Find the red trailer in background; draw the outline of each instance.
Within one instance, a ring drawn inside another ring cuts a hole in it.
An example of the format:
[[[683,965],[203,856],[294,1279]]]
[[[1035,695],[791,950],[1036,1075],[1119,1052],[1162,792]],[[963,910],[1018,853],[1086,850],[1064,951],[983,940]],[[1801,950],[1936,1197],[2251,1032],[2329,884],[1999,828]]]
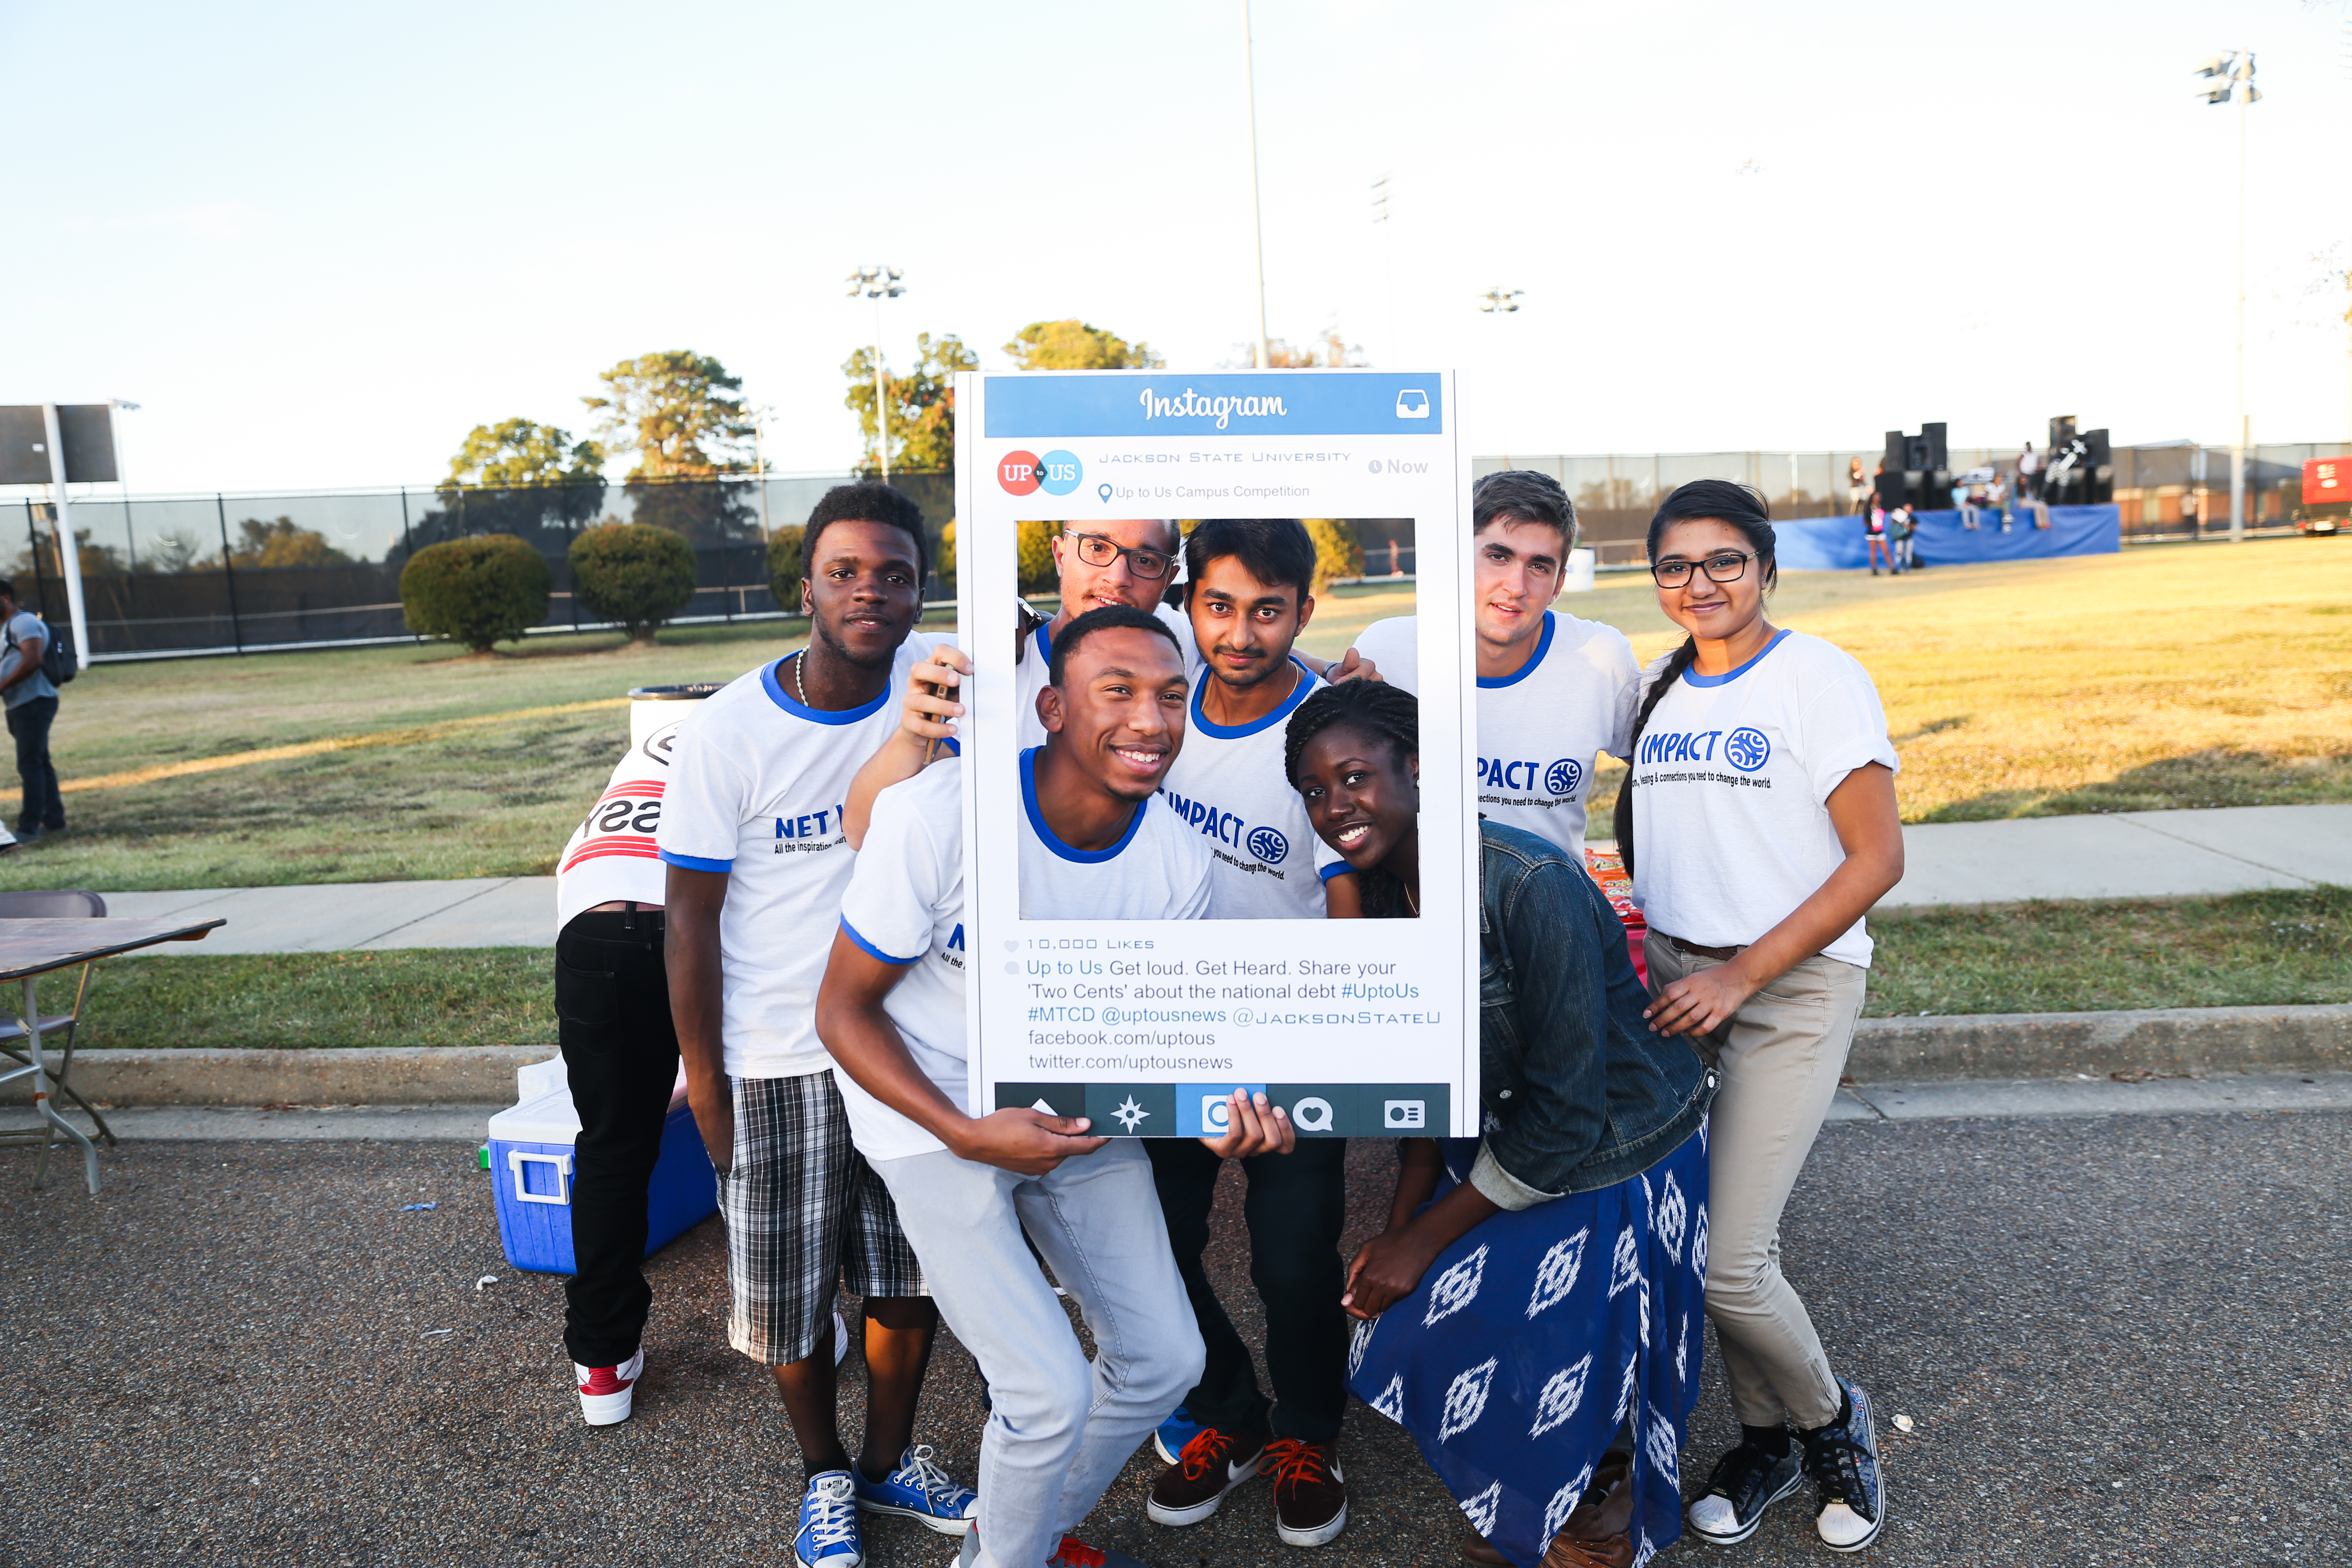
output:
[[[2311,459],[2303,465],[2302,502],[2296,520],[2300,531],[2308,535],[2336,535],[2345,531],[2352,515],[2352,457]]]

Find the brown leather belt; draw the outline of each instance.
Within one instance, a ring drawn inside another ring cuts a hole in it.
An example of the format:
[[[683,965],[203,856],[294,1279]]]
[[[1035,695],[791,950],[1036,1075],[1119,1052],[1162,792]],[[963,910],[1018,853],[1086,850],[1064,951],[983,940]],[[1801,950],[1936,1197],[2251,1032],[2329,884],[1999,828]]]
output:
[[[1707,947],[1687,942],[1654,930],[1652,934],[1660,936],[1676,950],[1684,954],[1720,962],[1728,962],[1743,951],[1743,947]]]

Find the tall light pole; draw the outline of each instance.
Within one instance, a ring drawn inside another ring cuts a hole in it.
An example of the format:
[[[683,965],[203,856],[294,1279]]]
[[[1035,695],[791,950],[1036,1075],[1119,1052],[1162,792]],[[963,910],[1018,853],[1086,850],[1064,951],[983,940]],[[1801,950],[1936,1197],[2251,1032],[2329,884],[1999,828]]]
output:
[[[747,410],[752,418],[755,447],[755,472],[759,491],[759,514],[763,544],[771,540],[768,506],[767,479],[764,460],[764,422],[774,410],[764,404],[751,404]]]
[[[114,446],[118,479],[122,491],[129,570],[134,576],[137,572],[135,536],[132,527],[131,504],[127,477],[127,465],[124,459],[120,420],[110,418],[110,424]],[[136,403],[117,398],[110,398],[110,405],[114,411],[138,411],[142,405]]]
[[[874,368],[878,463],[882,480],[887,482],[889,476],[887,444],[887,412],[882,354],[880,301],[899,297],[906,291],[900,281],[903,275],[898,268],[882,265],[865,265],[848,274],[848,297],[866,297],[875,300]]]
[[[1270,366],[1270,343],[1266,317],[1262,215],[1255,105],[1254,66],[1254,40],[1251,17],[1251,0],[1244,0],[1245,83],[1251,163],[1254,232],[1255,246],[1258,319],[1255,360],[1256,368],[1263,370]]]
[[[2244,346],[2248,109],[2262,96],[2254,86],[2255,57],[2252,51],[2230,51],[2209,61],[2195,73],[2213,84],[2199,90],[2209,106],[2236,101],[2241,110],[2238,120],[2237,286],[2235,307],[2236,407],[2231,479],[2231,541],[2242,542],[2246,521],[2246,456],[2250,442],[2250,417],[2246,411]]]
[[[1397,344],[1393,286],[1393,239],[1391,226],[1390,175],[1385,174],[1371,184],[1372,223],[1381,230],[1390,332],[1390,363],[1392,368],[1401,367],[1402,362]]]

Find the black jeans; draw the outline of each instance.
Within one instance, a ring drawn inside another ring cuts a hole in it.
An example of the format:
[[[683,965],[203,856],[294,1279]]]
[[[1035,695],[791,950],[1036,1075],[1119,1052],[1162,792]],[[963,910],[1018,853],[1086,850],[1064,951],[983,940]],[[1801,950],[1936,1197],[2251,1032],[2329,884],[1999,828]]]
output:
[[[57,775],[49,756],[48,737],[60,703],[57,697],[37,698],[6,710],[6,725],[15,741],[17,766],[23,784],[22,805],[18,820],[19,831],[61,829],[67,825]]]
[[[653,1294],[640,1269],[648,1236],[647,1191],[660,1145],[679,1062],[663,959],[664,913],[646,908],[631,912],[583,912],[567,923],[558,937],[555,973],[559,1037],[572,1096],[580,1118],[571,1207],[576,1272],[566,1280],[566,1347],[573,1362],[593,1367],[625,1363],[638,1348]]]
[[[1301,1139],[1293,1153],[1254,1156],[1244,1161],[1252,1278],[1266,1313],[1266,1367],[1275,1395],[1271,1403],[1260,1391],[1250,1352],[1211,1289],[1202,1260],[1222,1161],[1192,1139],[1152,1139],[1146,1144],[1172,1248],[1208,1352],[1203,1377],[1183,1402],[1194,1421],[1244,1436],[1270,1425],[1276,1436],[1326,1443],[1337,1437],[1344,1411],[1348,1321],[1339,1304],[1346,1271],[1338,1251],[1345,1217],[1345,1138]]]

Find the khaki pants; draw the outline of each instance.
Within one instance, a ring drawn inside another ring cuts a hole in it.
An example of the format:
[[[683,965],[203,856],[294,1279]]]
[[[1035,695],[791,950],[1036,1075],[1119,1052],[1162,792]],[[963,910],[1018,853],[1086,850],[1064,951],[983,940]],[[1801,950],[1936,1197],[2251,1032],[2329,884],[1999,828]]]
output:
[[[1721,1083],[1710,1114],[1710,1187],[1706,1310],[1716,1326],[1735,1412],[1744,1425],[1819,1426],[1836,1419],[1843,1396],[1803,1304],[1780,1269],[1780,1218],[1835,1094],[1864,997],[1868,971],[1816,954],[1759,992],[1710,1037],[1690,1037],[1699,1054],[1720,1070]],[[1682,952],[1671,939],[1653,930],[1645,940],[1645,956],[1653,995],[1675,980],[1717,961]]]

